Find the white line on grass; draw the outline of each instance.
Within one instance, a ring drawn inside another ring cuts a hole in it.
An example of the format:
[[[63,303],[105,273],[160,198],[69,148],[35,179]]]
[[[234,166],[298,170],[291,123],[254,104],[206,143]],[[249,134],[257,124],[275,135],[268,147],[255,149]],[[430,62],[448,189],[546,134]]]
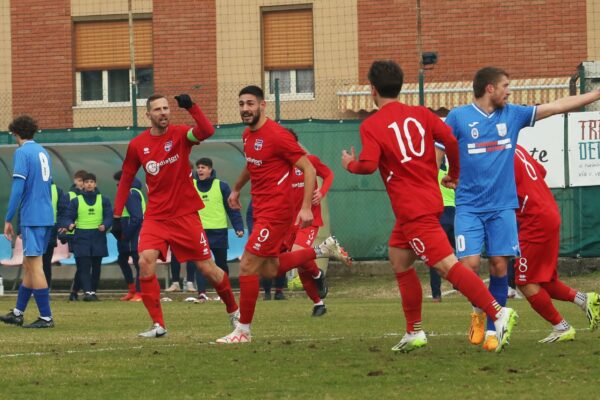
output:
[[[65,355],[121,351],[166,348],[173,348],[183,346],[189,347],[191,345],[203,346],[206,345],[218,345],[214,342],[201,342],[196,344],[184,343],[179,343],[157,344],[147,346],[141,345],[126,347],[111,347],[90,349],[76,350],[41,352],[18,353],[0,354],[0,358],[35,357],[54,355]],[[273,335],[263,335],[260,339],[267,340],[280,340],[299,343],[328,341],[333,342],[346,340],[346,337],[314,338],[309,337],[293,339],[286,339],[285,337]],[[430,331],[426,334],[430,337],[468,336],[465,332],[456,332],[442,333]],[[386,333],[381,336],[375,336],[367,338],[372,340],[403,336],[403,333]],[[518,334],[524,333],[531,334],[545,333],[549,330],[519,330]],[[584,331],[589,330],[589,328],[576,328],[577,331]]]

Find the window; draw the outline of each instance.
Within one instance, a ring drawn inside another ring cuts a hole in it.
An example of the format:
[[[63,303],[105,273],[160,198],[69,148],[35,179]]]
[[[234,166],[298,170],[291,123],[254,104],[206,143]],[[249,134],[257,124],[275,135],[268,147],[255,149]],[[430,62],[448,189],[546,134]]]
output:
[[[103,106],[112,105],[121,106],[128,105],[132,99],[129,42],[129,30],[127,21],[89,21],[75,23],[75,36],[76,102],[77,106]],[[148,19],[134,21],[134,33],[136,72],[136,77],[138,84],[138,105],[144,105],[147,98],[152,94],[154,89],[152,61],[152,21]]]
[[[82,71],[76,73],[76,80],[77,102],[77,106],[100,106],[104,105],[119,106],[129,105],[131,101],[131,75],[129,69],[116,69],[112,70],[92,71]],[[153,92],[153,68],[136,68],[136,76],[138,83],[137,103],[141,106],[145,105],[145,101]]]
[[[315,91],[314,82],[313,51],[313,21],[312,8],[297,8],[299,9],[278,10],[267,9],[263,11],[263,56],[265,91],[267,100],[274,100],[275,88],[275,80],[279,81],[280,99],[285,100],[313,100]]]

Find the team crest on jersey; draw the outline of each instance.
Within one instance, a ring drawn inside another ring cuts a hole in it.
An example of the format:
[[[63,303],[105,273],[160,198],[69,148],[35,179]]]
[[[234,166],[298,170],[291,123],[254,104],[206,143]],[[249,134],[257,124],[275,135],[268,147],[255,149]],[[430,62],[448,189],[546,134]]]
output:
[[[172,140],[167,141],[164,145],[164,150],[167,152],[169,152],[172,148],[173,143]]]
[[[256,139],[254,145],[254,150],[259,151],[262,149],[263,145],[263,139]]]
[[[294,171],[295,175],[299,176],[302,175],[302,170],[298,169],[299,168],[294,168]]]
[[[477,129],[478,128],[473,127],[471,130],[471,135],[473,139],[477,139],[479,137],[479,133]]]
[[[498,133],[499,136],[502,137],[506,136],[507,132],[507,127],[505,123],[501,123],[496,125]]]

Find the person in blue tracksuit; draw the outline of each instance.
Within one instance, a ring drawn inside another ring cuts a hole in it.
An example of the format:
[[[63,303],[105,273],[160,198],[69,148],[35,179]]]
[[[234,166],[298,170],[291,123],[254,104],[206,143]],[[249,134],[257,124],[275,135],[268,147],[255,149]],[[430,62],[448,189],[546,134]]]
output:
[[[211,249],[213,253],[216,264],[228,274],[229,270],[227,262],[228,236],[228,228],[227,217],[230,221],[238,237],[242,237],[244,233],[243,219],[239,210],[234,210],[229,207],[227,200],[231,192],[229,185],[225,182],[218,179],[210,158],[201,158],[195,163],[198,179],[193,181],[205,207],[199,213]],[[204,301],[208,300],[206,293],[206,280],[202,274],[195,273],[199,300]]]
[[[67,213],[68,229],[75,232],[72,243],[72,249],[76,260],[82,288],[85,292],[83,301],[97,301],[96,292],[99,284],[102,258],[108,255],[107,240],[106,234],[112,225],[112,207],[108,198],[100,194],[96,188],[96,175],[89,173],[84,176],[84,184],[83,193],[76,196],[70,203]]]
[[[77,170],[73,176],[73,183],[68,192],[67,192],[69,203],[78,195],[83,192],[83,178],[88,172],[84,170]],[[73,253],[72,246],[72,241],[75,231],[69,231],[65,228],[59,229],[59,234],[58,239],[62,242],[68,244],[69,253]],[[78,301],[78,293],[81,288],[79,274],[76,270],[71,286],[71,292],[69,296],[69,301]],[[68,223],[62,223],[61,226],[68,226]]]
[[[139,284],[139,267],[138,240],[146,207],[146,201],[142,192],[142,182],[135,177],[121,218],[122,234],[117,238],[118,258],[118,262],[129,290],[127,294],[119,299],[122,301],[142,301]],[[130,256],[136,271],[135,282],[129,263]],[[112,176],[118,183],[122,175],[122,171],[118,171]]]

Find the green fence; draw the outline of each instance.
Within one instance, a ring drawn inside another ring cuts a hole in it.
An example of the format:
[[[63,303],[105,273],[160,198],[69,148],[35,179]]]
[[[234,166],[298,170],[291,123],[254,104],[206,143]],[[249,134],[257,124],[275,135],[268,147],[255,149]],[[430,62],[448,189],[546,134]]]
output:
[[[394,219],[387,195],[378,173],[371,175],[353,175],[343,170],[340,163],[342,149],[349,149],[352,145],[359,151],[361,147],[358,131],[360,121],[354,120],[333,121],[315,120],[282,121],[283,126],[291,128],[298,133],[301,143],[311,152],[323,160],[335,172],[335,181],[329,192],[329,210],[331,230],[347,247],[356,259],[381,259],[387,257],[387,240],[394,223]],[[563,188],[553,191],[562,214],[563,221],[561,231],[561,256],[595,257],[600,256],[600,211],[600,187]],[[105,143],[127,141],[135,135],[134,131],[124,128],[104,128],[100,129],[74,129],[70,131],[45,131],[35,137],[40,143],[75,143],[84,146],[88,143],[97,142]],[[228,141],[239,142],[244,127],[240,124],[218,126],[214,137],[209,141]],[[11,144],[12,138],[5,134],[0,134],[0,144]],[[0,204],[0,212],[4,213],[6,204]],[[236,162],[234,168],[240,168],[240,164]],[[0,160],[6,164],[6,160]]]

